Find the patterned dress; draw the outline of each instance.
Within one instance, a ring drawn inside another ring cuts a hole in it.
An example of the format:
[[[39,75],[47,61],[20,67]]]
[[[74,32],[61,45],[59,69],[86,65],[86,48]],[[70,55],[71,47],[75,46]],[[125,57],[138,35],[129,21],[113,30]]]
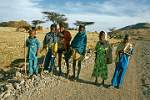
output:
[[[93,71],[92,76],[96,77],[100,77],[104,80],[106,80],[108,77],[108,71],[106,61],[106,47],[105,43],[103,43],[97,42],[96,46],[95,50],[96,48],[96,57]]]

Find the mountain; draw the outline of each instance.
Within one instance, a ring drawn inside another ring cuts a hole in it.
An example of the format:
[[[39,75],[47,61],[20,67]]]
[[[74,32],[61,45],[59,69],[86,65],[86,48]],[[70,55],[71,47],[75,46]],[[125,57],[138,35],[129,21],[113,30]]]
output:
[[[120,29],[118,30],[124,30],[137,29],[145,29],[150,28],[150,23],[138,23],[136,24],[127,26]]]
[[[125,34],[129,34],[131,36],[135,38],[141,37],[145,37],[143,38],[147,37],[148,34],[149,36],[150,30],[150,23],[137,23],[137,24],[125,26],[125,27],[115,30],[114,30],[110,32],[109,33],[110,38],[115,38],[122,39],[123,38]]]

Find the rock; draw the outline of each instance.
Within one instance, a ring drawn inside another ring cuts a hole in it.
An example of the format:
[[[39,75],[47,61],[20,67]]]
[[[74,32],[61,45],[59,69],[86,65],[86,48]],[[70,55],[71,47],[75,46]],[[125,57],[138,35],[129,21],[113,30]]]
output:
[[[2,99],[4,99],[10,96],[11,95],[11,91],[6,91],[2,97]]]
[[[30,87],[27,82],[26,84],[25,82],[25,88],[29,89],[28,88]]]
[[[25,80],[23,79],[20,80],[20,85],[23,85],[25,82]]]
[[[17,79],[21,79],[22,75],[22,72],[21,74],[18,70],[16,73],[16,77]]]
[[[40,81],[41,79],[40,75],[36,76],[36,81]]]
[[[4,74],[0,73],[0,80],[4,78]]]
[[[2,84],[0,84],[0,93],[1,93],[7,90],[7,89],[4,83]]]
[[[38,87],[39,83],[40,82],[35,82],[33,83],[34,87]]]
[[[4,92],[5,90],[3,86],[0,87],[0,92]]]
[[[13,85],[15,89],[20,90],[21,88],[20,84],[18,83],[14,83]]]
[[[35,87],[33,85],[33,81],[30,79],[28,79],[28,81],[27,79],[25,83],[28,88],[28,86],[31,87]]]
[[[6,86],[7,90],[14,90],[13,84],[12,83],[8,83]]]
[[[3,100],[3,97],[5,93],[4,91],[1,95],[0,93],[0,100]]]
[[[89,56],[85,56],[85,60],[89,59]]]

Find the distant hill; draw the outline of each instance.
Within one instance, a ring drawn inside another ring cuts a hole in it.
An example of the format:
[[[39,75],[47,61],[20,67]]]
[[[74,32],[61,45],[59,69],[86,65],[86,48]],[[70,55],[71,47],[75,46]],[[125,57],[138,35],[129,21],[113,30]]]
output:
[[[114,30],[110,32],[109,31],[110,36],[109,34],[110,38],[119,38],[119,39],[123,38],[125,34],[128,34],[133,37],[141,37],[139,36],[143,35],[141,36],[146,35],[150,33],[150,23],[138,23],[136,24],[127,26],[116,30]]]
[[[143,29],[150,28],[150,23],[138,23],[136,24],[127,26],[120,29],[118,30],[124,30],[137,29]]]

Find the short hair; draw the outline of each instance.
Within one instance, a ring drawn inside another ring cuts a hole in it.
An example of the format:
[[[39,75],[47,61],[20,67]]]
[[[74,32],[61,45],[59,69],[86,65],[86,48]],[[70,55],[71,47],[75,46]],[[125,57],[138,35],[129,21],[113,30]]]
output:
[[[49,27],[52,28],[57,28],[57,25],[55,24],[53,24]]]
[[[85,29],[85,26],[83,25],[79,25],[79,29],[80,31],[82,27],[83,28]]]
[[[59,23],[59,27],[65,27],[65,24],[63,23]]]
[[[129,40],[129,34],[125,34],[124,39],[125,40]]]
[[[35,30],[36,30],[36,27],[33,27],[30,29]]]

